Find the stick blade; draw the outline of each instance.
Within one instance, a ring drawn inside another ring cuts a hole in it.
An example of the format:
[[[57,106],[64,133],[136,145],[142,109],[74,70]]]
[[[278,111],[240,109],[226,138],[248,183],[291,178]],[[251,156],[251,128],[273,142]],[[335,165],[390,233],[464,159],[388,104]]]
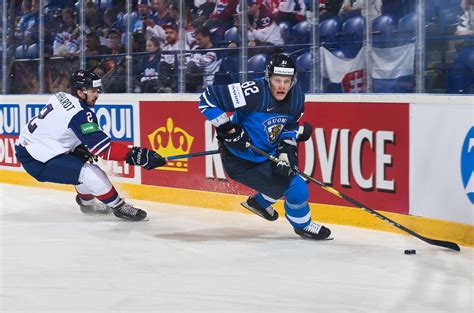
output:
[[[443,247],[456,251],[460,251],[460,247],[456,243],[447,241],[437,240],[433,239],[424,240],[433,245],[435,245]]]

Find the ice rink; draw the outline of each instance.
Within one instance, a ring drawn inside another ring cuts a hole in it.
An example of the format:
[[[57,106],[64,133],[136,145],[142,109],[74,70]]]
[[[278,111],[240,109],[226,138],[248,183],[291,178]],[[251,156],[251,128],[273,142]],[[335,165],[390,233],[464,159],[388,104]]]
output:
[[[0,216],[1,245],[0,312],[60,312],[64,313],[75,312],[288,312],[378,312],[437,312],[474,313],[474,252],[472,248],[461,247],[461,253],[426,244],[415,237],[329,224],[335,240],[319,242],[299,239],[284,218],[272,223],[253,215],[132,200],[130,202],[148,211],[149,222],[127,222],[111,216],[84,216],[75,203],[73,193],[60,191],[0,184],[1,205]],[[417,249],[417,255],[404,255],[404,249]]]

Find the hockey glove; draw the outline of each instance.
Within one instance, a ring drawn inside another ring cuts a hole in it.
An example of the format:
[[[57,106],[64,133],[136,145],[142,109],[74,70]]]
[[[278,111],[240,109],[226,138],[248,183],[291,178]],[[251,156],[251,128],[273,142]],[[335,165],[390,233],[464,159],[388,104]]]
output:
[[[226,143],[226,146],[239,150],[243,151],[247,150],[246,143],[250,141],[250,140],[247,134],[241,126],[237,124],[233,124],[229,122],[221,125],[217,128],[217,138],[222,141]]]
[[[77,146],[71,153],[73,155],[75,155],[83,159],[84,159],[85,162],[89,162],[92,164],[98,161],[98,156],[95,155],[90,152],[87,148],[87,147],[81,144],[82,145]]]
[[[296,174],[292,169],[297,167],[298,163],[297,154],[297,145],[295,141],[290,139],[284,139],[279,145],[277,149],[278,155],[278,163],[274,163],[274,171],[278,174],[282,176],[294,177]]]
[[[296,139],[297,142],[302,142],[306,141],[310,139],[313,131],[313,127],[310,123],[306,122],[303,122],[305,123],[301,126],[299,126]]]
[[[166,160],[161,156],[157,153],[153,151],[146,148],[140,147],[134,147],[128,152],[126,160],[128,164],[141,166],[148,170],[154,169],[154,168],[162,166],[166,164]]]

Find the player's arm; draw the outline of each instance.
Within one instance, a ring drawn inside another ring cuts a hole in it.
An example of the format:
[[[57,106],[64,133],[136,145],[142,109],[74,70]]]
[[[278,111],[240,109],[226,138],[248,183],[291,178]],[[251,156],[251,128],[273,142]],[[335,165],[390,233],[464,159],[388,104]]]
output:
[[[299,123],[304,113],[305,95],[299,87],[296,85],[292,87],[293,98],[292,96],[291,110],[291,114],[290,112],[291,117],[285,125],[280,135],[280,141],[283,140],[289,139],[293,140],[297,140],[299,129]]]
[[[220,86],[213,85],[206,88],[200,98],[199,109],[206,117],[217,129],[218,138],[222,141],[229,147],[240,150],[247,150],[246,143],[250,140],[244,129],[238,124],[234,124],[225,112],[233,112],[239,110],[251,110],[255,103],[260,103],[251,97],[257,95],[259,90],[255,82],[251,81],[243,84],[238,83]],[[249,92],[249,87],[253,88]]]
[[[130,147],[117,141],[113,141],[99,128],[96,117],[91,111],[81,111],[72,118],[69,126],[82,143],[75,148],[75,152],[79,147],[79,152],[83,153],[90,160],[91,156],[98,156],[106,160],[125,161],[129,164],[134,165],[142,166],[146,169],[152,169],[166,164],[165,159],[155,152],[142,147]],[[91,153],[88,156],[87,152]]]
[[[283,176],[293,177],[295,174],[292,169],[298,167],[298,150],[297,145],[299,130],[299,122],[304,113],[304,94],[300,93],[296,89],[295,99],[295,103],[293,103],[294,112],[292,113],[293,117],[286,124],[280,136],[277,150],[279,162],[275,165],[277,173]],[[297,96],[303,95],[302,99]]]

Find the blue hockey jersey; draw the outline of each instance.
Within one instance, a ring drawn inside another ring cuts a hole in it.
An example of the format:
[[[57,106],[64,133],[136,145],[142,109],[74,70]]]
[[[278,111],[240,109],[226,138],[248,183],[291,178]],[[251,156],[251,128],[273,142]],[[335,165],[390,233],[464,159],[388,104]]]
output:
[[[284,139],[296,139],[298,123],[304,112],[305,95],[297,85],[293,86],[284,100],[279,101],[272,97],[268,83],[261,78],[251,81],[218,86],[214,85],[207,87],[200,98],[199,109],[216,128],[229,120],[224,112],[235,112],[231,117],[232,123],[241,125],[248,135],[253,145],[274,156],[279,142]],[[228,148],[232,153],[241,158],[260,163],[267,159],[249,149],[244,151]]]

